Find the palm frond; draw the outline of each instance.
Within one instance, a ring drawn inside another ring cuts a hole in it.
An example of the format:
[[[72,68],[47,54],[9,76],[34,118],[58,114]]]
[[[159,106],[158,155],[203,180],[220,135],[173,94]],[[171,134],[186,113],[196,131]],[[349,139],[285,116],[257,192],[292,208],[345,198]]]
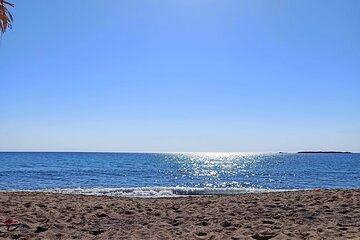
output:
[[[8,11],[8,7],[14,7],[14,4],[4,0],[0,0],[0,32],[2,33],[6,32],[7,29],[12,27],[13,17],[9,10]]]

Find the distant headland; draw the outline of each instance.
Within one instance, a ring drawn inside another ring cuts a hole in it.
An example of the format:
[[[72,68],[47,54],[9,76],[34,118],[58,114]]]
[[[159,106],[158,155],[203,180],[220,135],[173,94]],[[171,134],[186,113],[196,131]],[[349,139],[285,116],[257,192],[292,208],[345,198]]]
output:
[[[301,151],[297,153],[301,154],[351,154],[352,152],[336,151]]]

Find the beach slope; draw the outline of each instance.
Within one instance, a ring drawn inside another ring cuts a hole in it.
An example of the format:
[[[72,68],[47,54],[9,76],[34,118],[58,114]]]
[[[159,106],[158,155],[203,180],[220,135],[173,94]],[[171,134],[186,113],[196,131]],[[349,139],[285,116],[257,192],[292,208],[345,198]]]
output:
[[[303,191],[247,194],[228,196],[212,196],[156,199],[132,198],[120,198],[101,196],[68,195],[47,193],[23,192],[0,192],[0,219],[3,223],[7,218],[15,218],[28,225],[29,229],[17,229],[11,232],[7,231],[5,226],[0,228],[0,238],[11,239],[215,239],[356,239],[360,239],[360,190],[326,190],[322,191]]]

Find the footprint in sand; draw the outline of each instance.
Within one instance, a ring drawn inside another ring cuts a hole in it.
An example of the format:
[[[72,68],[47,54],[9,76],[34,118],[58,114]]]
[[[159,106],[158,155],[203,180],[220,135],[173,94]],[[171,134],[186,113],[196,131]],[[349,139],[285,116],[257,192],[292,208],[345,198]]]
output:
[[[194,237],[197,239],[202,239],[200,240],[207,239],[212,239],[213,237],[214,236],[209,236],[207,233],[203,232],[196,232],[195,234],[194,232]]]
[[[209,225],[209,223],[205,221],[201,221],[201,222],[196,223],[196,225],[201,226],[205,226]]]
[[[277,234],[262,234],[256,233],[255,235],[251,236],[253,239],[260,240],[267,240],[273,238],[277,236]]]

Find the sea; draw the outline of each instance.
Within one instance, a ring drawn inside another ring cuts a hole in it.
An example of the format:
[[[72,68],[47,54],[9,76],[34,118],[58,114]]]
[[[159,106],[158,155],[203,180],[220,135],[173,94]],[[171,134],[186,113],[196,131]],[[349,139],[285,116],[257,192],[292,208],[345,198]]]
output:
[[[345,154],[271,153],[129,153],[41,152],[0,152],[0,191],[31,191],[50,192],[70,194],[103,195],[125,197],[174,197],[196,195],[241,194],[241,193],[298,190],[327,189],[360,189],[360,153]]]

